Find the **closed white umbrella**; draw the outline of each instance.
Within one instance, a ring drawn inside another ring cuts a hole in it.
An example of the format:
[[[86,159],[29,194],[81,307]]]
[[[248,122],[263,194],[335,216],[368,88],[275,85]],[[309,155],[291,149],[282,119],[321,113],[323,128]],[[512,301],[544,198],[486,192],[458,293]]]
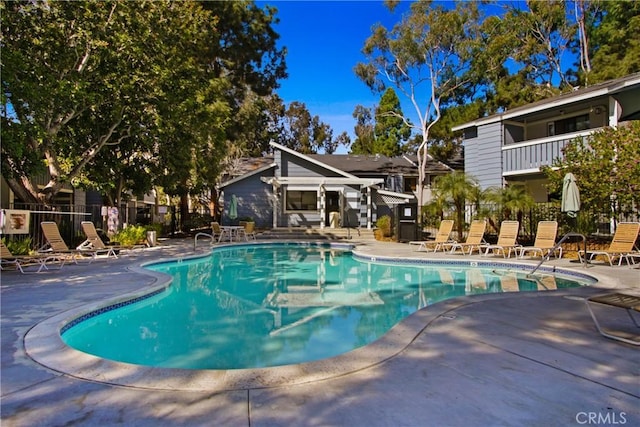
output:
[[[573,218],[577,217],[577,214],[580,209],[580,195],[575,176],[571,173],[567,173],[564,178],[563,183],[563,188],[561,206],[561,211],[566,212],[569,217]]]

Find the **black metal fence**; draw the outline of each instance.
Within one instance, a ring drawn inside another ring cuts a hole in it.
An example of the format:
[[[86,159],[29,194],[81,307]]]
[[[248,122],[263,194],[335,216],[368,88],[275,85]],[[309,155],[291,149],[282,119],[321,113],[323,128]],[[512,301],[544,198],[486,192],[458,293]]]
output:
[[[22,240],[30,238],[32,249],[37,249],[43,246],[46,242],[43,236],[40,224],[45,221],[52,221],[56,223],[64,240],[70,248],[75,248],[87,238],[82,231],[81,221],[92,221],[96,228],[106,232],[108,228],[108,217],[102,205],[59,205],[49,206],[21,203],[15,203],[8,209],[25,210],[30,211],[29,234],[18,234],[2,236],[10,240]],[[209,225],[211,220],[209,216],[193,214],[193,218],[183,225],[180,210],[177,206],[171,206],[169,212],[171,219],[164,229],[162,234],[171,235],[177,234],[181,229],[189,230],[199,227],[203,224]],[[123,228],[126,224],[143,225],[150,225],[151,217],[148,207],[128,207],[122,206],[118,211],[119,227]]]
[[[16,203],[9,208],[11,209],[26,210],[30,211],[29,234],[18,234],[5,237],[15,240],[19,240],[31,238],[32,242],[31,245],[33,249],[37,249],[44,245],[46,241],[43,236],[40,224],[45,221],[51,221],[56,223],[64,240],[70,248],[74,248],[82,242],[86,238],[83,233],[81,227],[81,221],[89,221],[93,222],[97,229],[107,230],[106,217],[100,205],[63,205],[47,206],[32,204]],[[136,213],[135,208],[131,209],[119,209],[119,220],[120,224],[126,223],[129,218],[135,218]]]
[[[538,221],[558,221],[558,237],[570,232],[574,232],[582,234],[593,240],[606,240],[611,238],[618,222],[640,221],[640,213],[637,207],[623,209],[613,212],[609,206],[603,206],[598,209],[590,209],[579,211],[576,217],[572,217],[561,211],[560,203],[539,203],[525,212],[511,212],[502,206],[493,204],[469,205],[465,207],[465,232],[472,219],[486,219],[488,223],[486,234],[488,241],[496,239],[499,232],[500,223],[505,220],[520,220],[519,243],[533,242],[537,229]],[[434,236],[438,228],[439,219],[428,218],[424,230]],[[456,219],[454,213],[449,212],[444,215],[445,219]]]
[[[609,206],[603,206],[599,209],[592,209],[580,211],[575,219],[562,212],[558,203],[540,203],[523,213],[509,212],[499,205],[468,205],[465,210],[465,230],[472,219],[481,218],[488,219],[487,237],[489,241],[498,234],[500,223],[508,219],[521,221],[519,242],[523,243],[531,241],[535,238],[538,221],[555,220],[559,225],[558,235],[562,236],[568,232],[577,232],[585,235],[592,239],[609,239],[615,231],[615,226],[618,222],[633,221],[640,221],[640,213],[637,208],[621,209],[613,215]],[[57,223],[62,236],[69,247],[75,247],[83,241],[85,237],[81,229],[81,221],[92,221],[98,229],[107,230],[106,218],[101,205],[58,205],[51,207],[29,204],[15,204],[9,208],[31,211],[29,234],[4,236],[8,238],[18,240],[29,238],[33,239],[31,245],[35,250],[45,244],[40,225],[44,221],[52,221]],[[210,217],[198,216],[191,219],[188,224],[183,224],[177,207],[171,206],[171,223],[166,232],[170,234],[177,233],[181,228],[186,230],[197,229],[210,221]],[[136,208],[120,208],[119,219],[121,225],[126,223],[137,224],[139,216]],[[422,229],[435,237],[439,224],[439,218],[430,218]],[[445,217],[455,219],[449,212]]]

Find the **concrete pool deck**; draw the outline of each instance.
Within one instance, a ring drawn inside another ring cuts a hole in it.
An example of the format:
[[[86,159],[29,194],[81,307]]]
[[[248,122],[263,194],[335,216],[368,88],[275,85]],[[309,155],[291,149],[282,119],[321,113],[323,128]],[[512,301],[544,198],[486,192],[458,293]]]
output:
[[[106,364],[107,376],[89,380],[42,366],[30,357],[31,352],[56,353],[36,342],[36,347],[25,346],[25,336],[44,321],[89,304],[98,305],[126,293],[141,291],[155,284],[158,278],[139,272],[138,264],[156,259],[194,254],[192,239],[163,241],[161,246],[142,251],[139,255],[84,265],[67,265],[61,270],[29,275],[3,271],[1,278],[1,420],[3,426],[111,425],[350,426],[381,426],[608,425],[640,425],[640,348],[604,338],[596,331],[583,299],[616,287],[640,294],[640,270],[626,266],[614,267],[598,263],[586,269],[567,260],[552,260],[545,264],[589,274],[600,280],[595,287],[532,293],[508,293],[457,298],[421,309],[383,338],[384,345],[378,343],[356,351],[360,353],[346,365],[330,359],[302,373],[289,370],[270,379],[261,387],[252,372],[245,372],[248,386],[243,388],[241,379],[222,388],[199,370],[183,376],[165,372],[166,388],[144,384],[144,375],[122,385],[132,371]],[[502,262],[502,258],[418,253],[413,245],[367,241],[358,246],[358,251],[378,257],[491,260]],[[615,325],[630,321],[622,310],[609,310],[603,318]],[[59,362],[72,367],[79,362],[74,355]]]

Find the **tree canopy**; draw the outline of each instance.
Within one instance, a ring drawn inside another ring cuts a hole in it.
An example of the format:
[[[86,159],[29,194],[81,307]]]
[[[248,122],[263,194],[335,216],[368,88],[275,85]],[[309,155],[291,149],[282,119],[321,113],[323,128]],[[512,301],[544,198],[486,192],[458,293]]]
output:
[[[406,143],[411,135],[411,128],[405,120],[400,101],[392,87],[388,87],[381,96],[380,104],[372,109],[359,105],[354,109],[353,116],[356,120],[356,125],[354,129],[356,135],[356,139],[351,147],[351,154],[379,154],[391,157],[397,156],[407,151]]]
[[[321,121],[318,115],[312,116],[304,103],[296,101],[289,104],[281,119],[280,126],[280,132],[275,139],[278,143],[304,154],[311,154],[323,151],[328,154],[333,153],[338,145],[342,141],[343,135],[338,139],[333,139],[333,131],[329,125]]]
[[[406,151],[417,151],[427,143],[430,147],[430,153],[442,161],[455,152],[462,138],[451,131],[451,127],[470,120],[543,99],[581,86],[593,84],[640,71],[640,34],[635,29],[640,23],[640,3],[627,0],[528,0],[524,2],[468,4],[464,2],[445,3],[428,1],[416,1],[391,30],[377,25],[363,47],[368,61],[356,65],[355,72],[372,90],[382,93],[388,86],[394,86],[417,111],[418,118],[426,123],[429,132],[424,132],[420,123],[414,124],[414,137],[409,140]],[[430,76],[427,59],[443,54],[456,59],[436,70]],[[393,11],[399,2],[390,0],[386,4]],[[454,13],[465,19],[463,27]]]
[[[285,48],[278,48],[276,9],[246,0],[223,2],[152,0],[60,1],[1,1],[2,49],[2,173],[15,195],[24,202],[52,203],[58,190],[67,184],[100,190],[115,205],[126,194],[140,195],[159,185],[169,194],[183,197],[201,192],[214,185],[225,158],[231,154],[259,156],[268,152],[272,140],[305,153],[333,153],[337,146],[351,144],[346,132],[334,137],[332,128],[297,100],[286,106],[276,93],[279,80],[286,77]],[[391,155],[409,151],[418,153],[422,184],[428,146],[436,158],[444,160],[456,150],[461,138],[449,131],[454,125],[582,86],[640,71],[640,2],[621,0],[531,0],[511,3],[423,1],[416,1],[391,29],[377,23],[362,47],[366,60],[354,67],[359,78],[382,97],[374,109],[356,106],[353,114],[356,124],[352,153],[381,153]],[[398,95],[409,101],[419,120],[411,122],[400,108]],[[399,2],[387,0],[391,11]]]
[[[217,175],[230,119],[242,103],[248,90],[263,94],[272,91],[284,74],[284,51],[275,48],[276,35],[271,28],[274,18],[272,9],[259,9],[251,2],[178,2],[154,1],[2,2],[2,74],[3,96],[2,123],[2,172],[11,188],[23,201],[51,203],[56,193],[67,183],[100,189],[118,199],[124,190],[149,191],[152,184],[166,186],[170,195],[196,192]],[[37,186],[33,179],[39,176],[51,177],[44,186]]]
[[[549,192],[561,196],[563,179],[566,173],[573,173],[580,189],[581,203],[585,209],[611,206],[616,211],[623,209],[631,209],[640,204],[640,121],[632,121],[625,126],[604,129],[594,134],[587,140],[577,139],[569,143],[563,150],[564,160],[557,159],[551,167],[544,167],[543,170],[549,179]]]
[[[372,109],[365,107],[361,105],[357,105],[354,110],[352,115],[356,121],[354,131],[356,138],[350,148],[350,153],[358,155],[367,154],[371,154],[375,153],[375,140],[374,127],[375,125],[373,117]]]
[[[404,152],[404,145],[411,135],[411,129],[408,123],[405,122],[400,103],[400,101],[392,87],[388,87],[383,94],[381,98],[380,103],[376,110],[376,123],[374,129],[375,140],[374,145],[374,153],[385,155],[391,157],[398,156]]]
[[[405,124],[415,129],[422,137],[417,148],[419,174],[418,205],[423,206],[423,191],[428,155],[427,151],[431,128],[441,119],[441,106],[462,91],[474,75],[473,60],[480,57],[481,47],[484,46],[481,31],[478,4],[471,2],[457,2],[454,8],[447,9],[443,4],[437,4],[430,1],[419,1],[411,4],[410,11],[390,30],[379,24],[374,27],[362,50],[367,59],[355,67],[355,74],[373,90],[381,92],[390,87],[397,89],[410,101],[418,118],[418,122],[414,124],[404,117]],[[393,9],[397,3],[388,1],[389,8]],[[481,57],[488,61],[488,56]]]
[[[586,36],[589,41],[587,48],[591,66],[578,74],[579,82],[583,84],[591,84],[634,73],[640,71],[640,34],[637,30],[640,25],[640,3],[626,0],[590,1],[583,0],[579,3],[586,3]]]

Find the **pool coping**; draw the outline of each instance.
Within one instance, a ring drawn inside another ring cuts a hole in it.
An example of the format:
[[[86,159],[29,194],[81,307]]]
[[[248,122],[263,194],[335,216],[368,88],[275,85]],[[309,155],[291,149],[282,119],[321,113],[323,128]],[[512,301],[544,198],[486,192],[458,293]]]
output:
[[[435,320],[465,305],[528,294],[533,295],[559,291],[548,291],[483,294],[463,296],[436,303],[421,309],[401,321],[375,342],[335,357],[301,364],[264,368],[220,370],[196,370],[152,367],[112,361],[93,356],[67,346],[62,340],[59,332],[70,322],[91,312],[165,289],[171,282],[170,276],[144,268],[146,265],[178,260],[187,260],[208,256],[201,254],[181,257],[163,258],[127,268],[152,277],[152,283],[137,291],[80,306],[57,314],[44,320],[30,329],[24,337],[24,348],[28,356],[37,363],[55,372],[79,379],[112,385],[139,389],[218,392],[267,388],[301,384],[331,379],[350,374],[385,362],[403,351]],[[458,265],[464,264],[474,266],[491,265],[528,266],[533,268],[533,264],[474,260],[441,259],[433,262],[440,264],[448,262]],[[354,256],[377,262],[396,262],[417,261],[418,258],[378,256],[353,249]],[[597,280],[598,287],[616,287],[607,278],[590,272],[578,274]],[[573,275],[577,272],[559,267],[553,267],[556,273]]]

